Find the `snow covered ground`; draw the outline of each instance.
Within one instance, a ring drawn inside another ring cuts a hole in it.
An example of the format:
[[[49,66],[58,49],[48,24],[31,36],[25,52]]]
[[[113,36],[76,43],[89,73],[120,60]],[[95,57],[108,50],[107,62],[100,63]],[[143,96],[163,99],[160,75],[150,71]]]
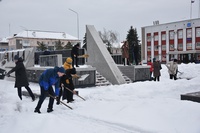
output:
[[[14,82],[6,79],[0,81],[0,133],[62,133],[66,132],[77,133],[200,133],[200,103],[190,101],[180,100],[180,95],[183,94],[193,92],[200,91],[200,64],[181,64],[178,71],[185,72],[180,76],[185,77],[195,77],[190,80],[182,79],[175,81],[168,78],[167,68],[163,65],[161,72],[161,81],[159,82],[150,81],[131,83],[132,84],[115,85],[103,87],[77,88],[80,95],[86,99],[86,102],[74,95],[75,102],[68,104],[74,109],[71,110],[63,105],[58,105],[54,104],[54,110],[51,114],[46,112],[48,102],[48,97],[44,102],[41,109],[42,114],[35,113],[33,112],[38,100],[32,102],[30,97],[23,96],[23,100],[18,100],[17,91],[14,87]],[[40,94],[39,88],[38,84],[30,83],[30,86],[34,93]]]

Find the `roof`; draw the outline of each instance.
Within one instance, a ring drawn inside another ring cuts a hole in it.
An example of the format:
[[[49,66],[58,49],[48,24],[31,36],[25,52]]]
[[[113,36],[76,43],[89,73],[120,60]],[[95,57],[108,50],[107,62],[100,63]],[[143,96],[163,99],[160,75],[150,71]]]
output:
[[[196,18],[194,19],[190,19],[178,21],[166,23],[153,25],[148,26],[144,26],[140,28],[145,28],[152,27],[165,25],[178,23],[183,22],[187,22],[185,23],[189,22],[198,21],[200,20],[200,18]]]
[[[53,39],[68,40],[77,40],[79,39],[75,37],[68,34],[64,32],[47,31],[42,31],[30,30],[27,30],[23,31],[14,36],[16,39],[16,37],[29,38],[40,38],[45,39],[43,38],[48,39]]]
[[[0,43],[8,43],[8,38],[6,37],[4,38],[0,38]]]

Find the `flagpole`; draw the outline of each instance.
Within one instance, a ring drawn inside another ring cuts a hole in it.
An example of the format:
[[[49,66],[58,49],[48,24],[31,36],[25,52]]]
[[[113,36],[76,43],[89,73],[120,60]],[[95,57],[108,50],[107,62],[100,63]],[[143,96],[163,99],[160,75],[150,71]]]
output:
[[[200,18],[200,0],[199,1],[199,7],[198,18]]]
[[[190,11],[190,19],[192,19],[192,0],[191,0],[191,4]]]

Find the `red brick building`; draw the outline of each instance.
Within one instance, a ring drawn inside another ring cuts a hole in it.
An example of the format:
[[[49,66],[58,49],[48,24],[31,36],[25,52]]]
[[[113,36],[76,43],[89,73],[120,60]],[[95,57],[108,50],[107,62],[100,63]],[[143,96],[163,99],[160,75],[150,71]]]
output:
[[[141,49],[142,55],[142,60],[145,62],[150,59],[154,58],[154,57],[159,60],[163,63],[167,62],[173,58],[176,58],[180,61],[178,62],[182,62],[186,63],[196,61],[197,63],[200,59],[200,18],[196,19],[193,19],[175,22],[170,23],[162,24],[157,23],[151,26],[142,27],[141,29],[142,35],[142,51]]]

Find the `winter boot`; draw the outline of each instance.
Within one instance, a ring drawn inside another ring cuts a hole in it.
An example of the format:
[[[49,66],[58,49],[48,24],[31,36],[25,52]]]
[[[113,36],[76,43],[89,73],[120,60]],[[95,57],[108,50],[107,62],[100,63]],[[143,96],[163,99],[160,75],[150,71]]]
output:
[[[47,112],[49,113],[53,111],[53,109],[51,108],[47,108]]]
[[[41,113],[39,109],[35,109],[34,111],[35,113],[39,113],[40,114]]]
[[[33,96],[32,99],[32,101],[35,101],[35,96]]]

